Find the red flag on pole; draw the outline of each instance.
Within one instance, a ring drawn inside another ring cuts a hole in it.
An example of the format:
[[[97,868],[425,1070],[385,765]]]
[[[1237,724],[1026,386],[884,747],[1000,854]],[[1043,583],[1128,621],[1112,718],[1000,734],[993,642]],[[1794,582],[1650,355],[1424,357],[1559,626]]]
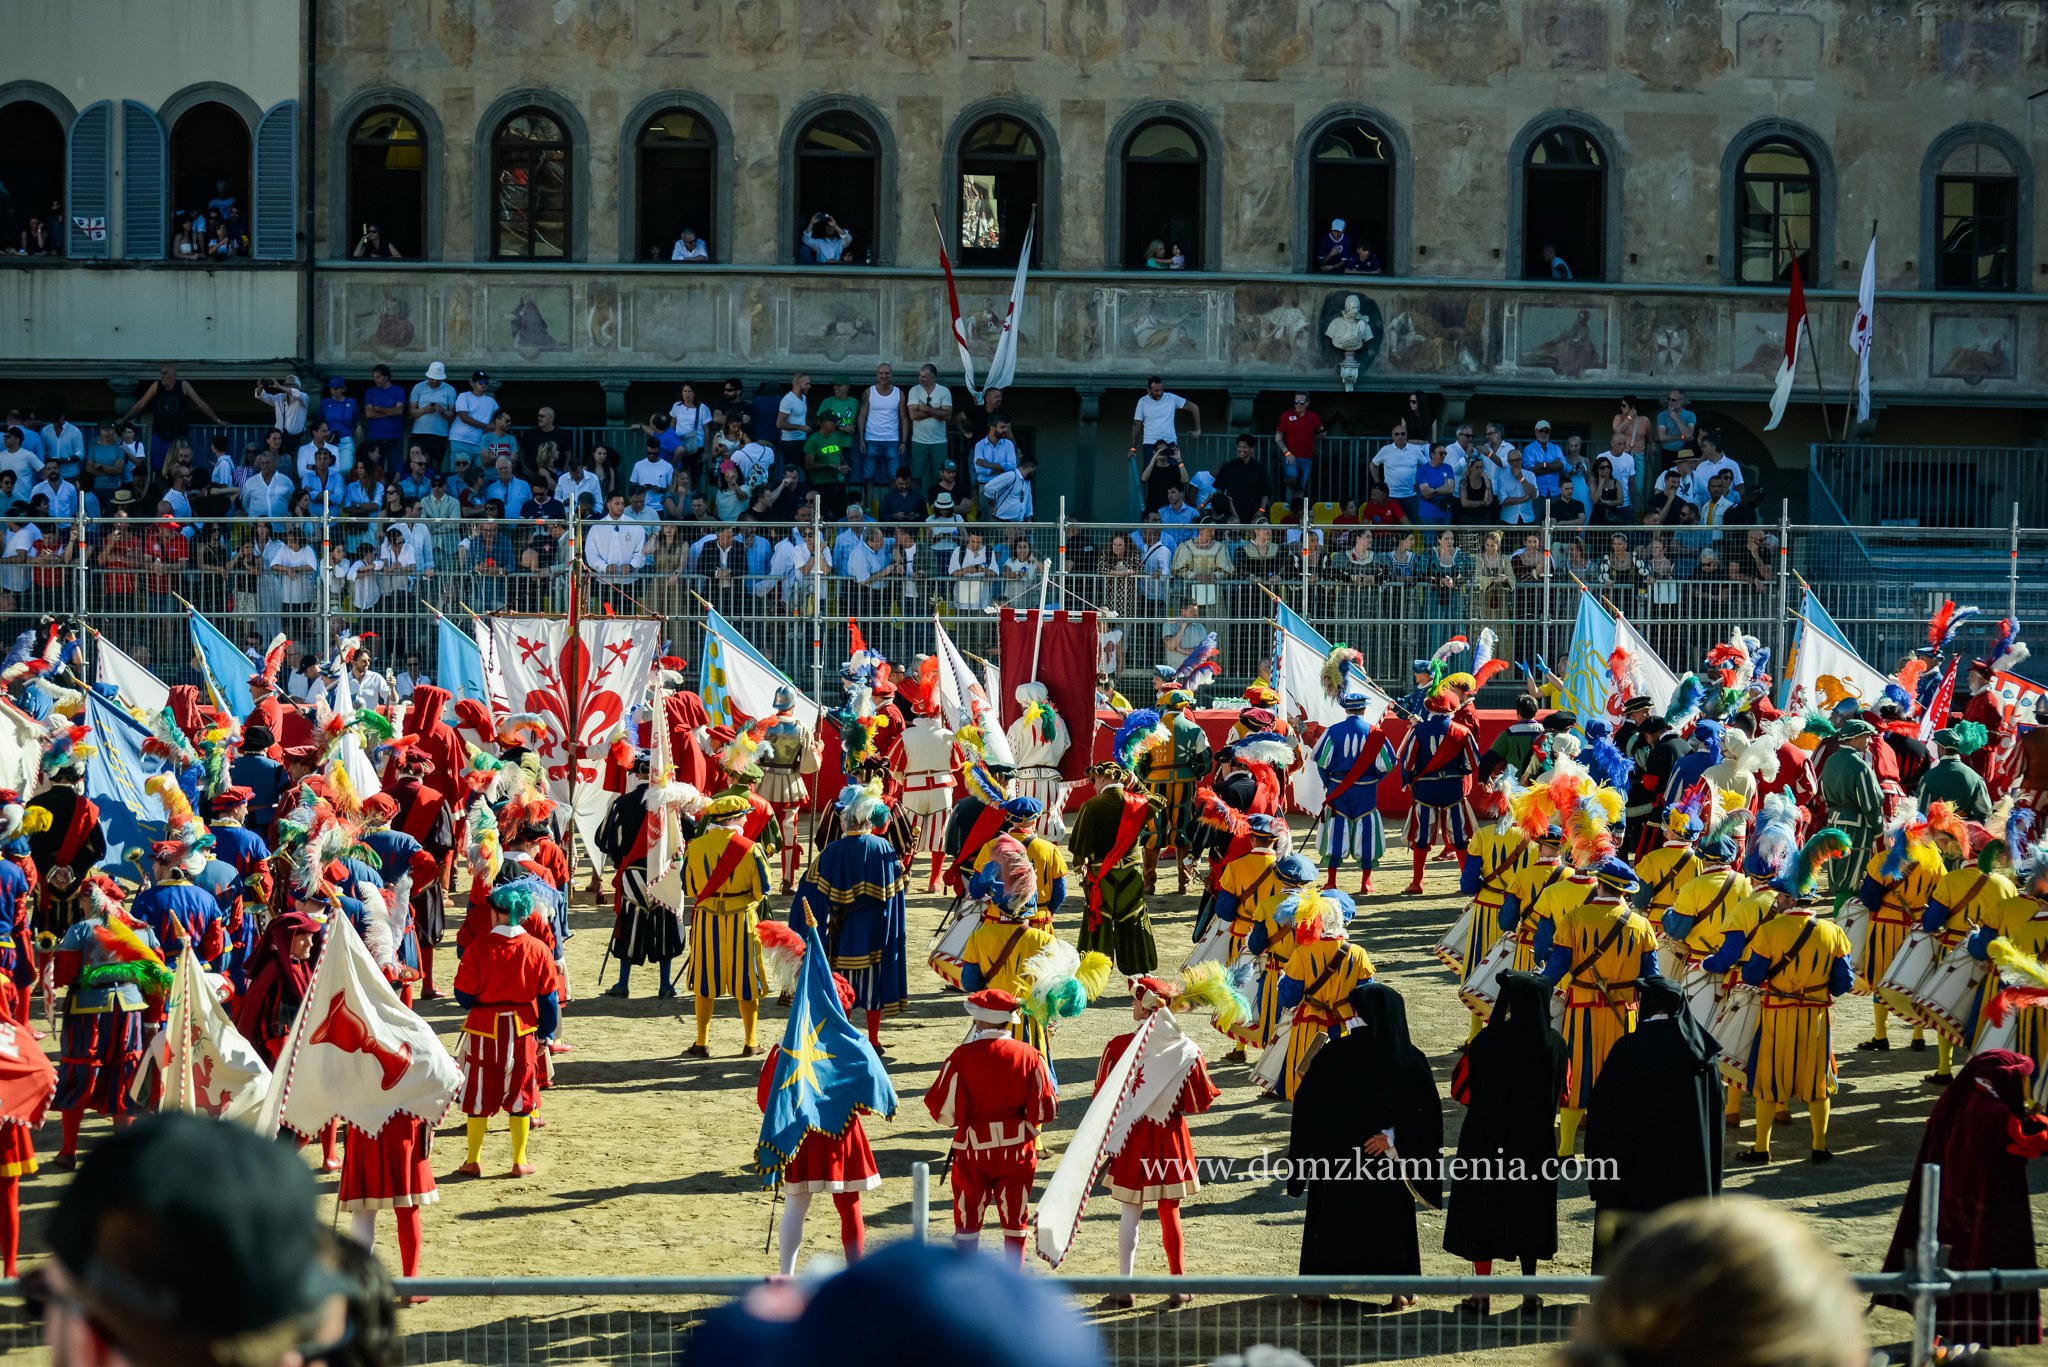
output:
[[[1961,656],[1959,653],[1951,662],[1920,720],[1919,739],[1924,743],[1930,741],[1935,730],[1945,725],[1951,704]]]
[[[934,205],[934,225],[938,236],[940,261],[946,282],[953,336],[958,348],[963,369],[965,386],[974,398],[979,399],[980,393],[975,384],[973,361],[965,334],[954,277],[946,247],[944,229]]]
[[[1801,350],[1808,328],[1808,317],[1798,260],[1795,255],[1791,262],[1784,356],[1775,380],[1775,389],[1770,401],[1770,419],[1764,430],[1774,430],[1781,421],[1788,403]]]

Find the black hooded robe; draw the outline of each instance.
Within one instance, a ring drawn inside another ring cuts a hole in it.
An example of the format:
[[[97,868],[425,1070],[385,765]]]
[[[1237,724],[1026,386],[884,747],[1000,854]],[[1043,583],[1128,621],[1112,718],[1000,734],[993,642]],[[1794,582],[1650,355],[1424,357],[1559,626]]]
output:
[[[1721,1192],[1724,1085],[1715,1062],[1719,1049],[1691,1014],[1677,985],[1664,978],[1639,979],[1639,1025],[1613,1045],[1587,1104],[1593,1117],[1586,1140],[1590,1195],[1596,1208],[1593,1272],[1602,1272],[1606,1254],[1629,1224],[1663,1207],[1688,1199],[1717,1196]],[[1614,1176],[1600,1177],[1602,1165],[1613,1167]]]
[[[2025,1109],[2032,1060],[2011,1051],[1991,1050],[1975,1056],[1958,1073],[1929,1116],[1911,1179],[1882,1271],[1908,1270],[1919,1234],[1922,1166],[1939,1164],[1942,1178],[1937,1215],[1937,1238],[1948,1247],[1948,1266],[1956,1270],[2021,1269],[2035,1267],[2035,1244],[2025,1163],[2048,1147],[2048,1125]],[[2038,1343],[2042,1339],[2039,1293],[2026,1290],[1949,1295],[1938,1300],[1936,1330],[1943,1342],[2006,1346]],[[1910,1309],[1903,1297],[1879,1296],[1876,1303]]]
[[[1502,975],[1499,1001],[1489,1020],[1468,1048],[1452,1093],[1468,1107],[1456,1153],[1473,1175],[1452,1177],[1443,1245],[1447,1252],[1476,1263],[1502,1259],[1551,1259],[1557,1252],[1557,1177],[1543,1173],[1556,1152],[1556,1116],[1569,1071],[1569,1048],[1550,1022],[1551,985],[1532,973],[1512,972]],[[1505,1174],[1518,1162],[1525,1175],[1518,1180]]]
[[[1360,1024],[1316,1052],[1293,1102],[1288,1194],[1307,1196],[1299,1270],[1302,1275],[1419,1275],[1421,1268],[1415,1209],[1417,1192],[1433,1206],[1441,1206],[1439,1159],[1442,1139],[1441,1105],[1428,1060],[1409,1040],[1404,1002],[1398,992],[1377,982],[1366,982],[1349,998]],[[1408,1170],[1415,1190],[1363,1149],[1367,1140],[1391,1128],[1400,1158],[1426,1161],[1427,1167]]]

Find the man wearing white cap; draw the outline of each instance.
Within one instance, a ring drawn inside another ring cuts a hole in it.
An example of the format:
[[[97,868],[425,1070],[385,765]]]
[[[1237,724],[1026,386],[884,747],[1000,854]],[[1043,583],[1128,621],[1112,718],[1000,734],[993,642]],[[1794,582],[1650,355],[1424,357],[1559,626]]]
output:
[[[454,388],[447,383],[445,364],[437,360],[427,367],[424,380],[411,389],[407,410],[413,421],[411,437],[437,470],[444,466],[448,445],[449,427],[457,397]]]
[[[1563,475],[1565,470],[1565,454],[1563,448],[1552,439],[1551,424],[1546,420],[1539,420],[1535,425],[1535,437],[1523,446],[1525,468],[1536,477],[1538,498],[1556,499],[1561,496]]]
[[[1340,273],[1345,270],[1352,256],[1352,245],[1346,230],[1346,221],[1341,218],[1333,218],[1327,235],[1318,243],[1316,269],[1323,273]]]

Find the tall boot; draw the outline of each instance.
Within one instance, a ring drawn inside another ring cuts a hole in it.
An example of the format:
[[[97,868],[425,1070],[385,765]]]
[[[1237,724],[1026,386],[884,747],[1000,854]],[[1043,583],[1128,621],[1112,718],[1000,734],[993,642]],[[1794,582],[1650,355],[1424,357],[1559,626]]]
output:
[[[1428,854],[1427,847],[1411,850],[1412,868],[1412,879],[1407,891],[1409,895],[1420,895],[1423,891],[1423,877]]]
[[[943,866],[944,856],[941,851],[935,850],[930,853],[930,871],[926,890],[927,894],[936,892],[940,883]]]

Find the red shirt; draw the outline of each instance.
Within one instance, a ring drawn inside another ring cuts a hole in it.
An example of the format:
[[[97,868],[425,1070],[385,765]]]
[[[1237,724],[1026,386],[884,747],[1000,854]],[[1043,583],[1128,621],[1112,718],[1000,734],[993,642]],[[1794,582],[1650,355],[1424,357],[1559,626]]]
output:
[[[1360,513],[1365,522],[1375,526],[1404,524],[1406,520],[1404,512],[1399,504],[1390,500],[1385,502],[1370,502],[1361,507]]]
[[[540,940],[516,928],[505,928],[508,934],[495,930],[480,936],[462,958],[453,983],[455,991],[472,996],[479,1004],[469,1010],[463,1026],[466,1032],[488,1036],[496,1033],[498,1015],[505,1010],[517,1013],[520,1034],[532,1033],[538,1025],[537,999],[556,988],[555,967],[548,947]]]
[[[942,1066],[924,1101],[934,1119],[955,1129],[953,1149],[988,1159],[1029,1157],[1035,1150],[1035,1135],[1057,1112],[1058,1100],[1043,1056],[1030,1046],[1006,1034],[980,1034],[956,1047]]]
[[[1307,459],[1313,456],[1315,438],[1324,430],[1324,423],[1314,411],[1295,412],[1292,408],[1279,419],[1278,431],[1279,438],[1287,453],[1297,459]]]

